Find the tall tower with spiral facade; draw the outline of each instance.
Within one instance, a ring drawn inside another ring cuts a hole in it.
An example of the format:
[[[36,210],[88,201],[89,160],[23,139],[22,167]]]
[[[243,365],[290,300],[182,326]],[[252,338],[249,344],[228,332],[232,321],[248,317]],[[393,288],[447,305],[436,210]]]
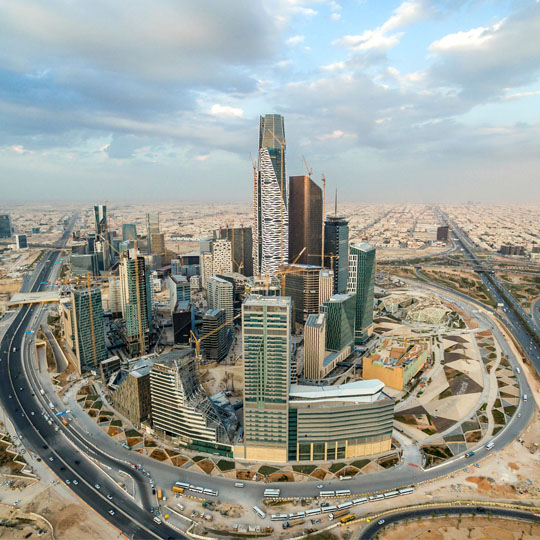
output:
[[[259,133],[258,172],[254,195],[254,203],[255,207],[253,232],[254,238],[254,273],[259,276],[270,275],[276,275],[280,265],[288,261],[288,194],[285,161],[286,144],[285,139],[284,120],[281,115],[273,114],[268,114],[260,118]]]

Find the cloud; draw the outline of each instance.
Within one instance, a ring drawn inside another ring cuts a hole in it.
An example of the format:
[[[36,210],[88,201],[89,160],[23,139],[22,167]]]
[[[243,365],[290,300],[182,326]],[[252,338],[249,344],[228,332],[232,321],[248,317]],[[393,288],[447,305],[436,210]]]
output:
[[[340,13],[332,13],[330,17],[331,20],[333,21],[337,21],[341,20],[342,16]]]
[[[244,113],[243,109],[229,106],[225,106],[218,104],[214,104],[210,110],[210,114],[221,117],[228,118],[242,118]]]
[[[287,39],[285,43],[288,45],[297,45],[304,42],[305,38],[305,36],[301,35],[296,35]]]

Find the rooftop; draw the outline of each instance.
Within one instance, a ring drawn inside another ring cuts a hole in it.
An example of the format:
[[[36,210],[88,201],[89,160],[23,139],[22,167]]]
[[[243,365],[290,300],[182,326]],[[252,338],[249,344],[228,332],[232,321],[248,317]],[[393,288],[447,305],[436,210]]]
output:
[[[374,396],[384,389],[384,383],[377,379],[357,381],[341,385],[331,386],[311,386],[307,385],[291,384],[289,394],[291,398],[310,399],[330,399],[367,396]]]

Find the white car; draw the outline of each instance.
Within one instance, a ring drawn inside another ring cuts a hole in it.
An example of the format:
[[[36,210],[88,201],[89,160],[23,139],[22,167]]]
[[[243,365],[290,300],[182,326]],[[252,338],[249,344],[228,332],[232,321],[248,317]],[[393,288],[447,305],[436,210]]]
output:
[[[114,510],[110,509],[112,510],[109,510],[109,514],[113,516],[114,514],[115,516],[115,514]]]
[[[100,489],[101,486],[99,484],[95,484],[95,488],[98,489]]]
[[[385,523],[385,521],[386,520],[382,519],[377,522],[379,524],[377,525],[381,525]]]
[[[78,481],[75,479],[74,478],[73,483],[74,485],[78,485]]]

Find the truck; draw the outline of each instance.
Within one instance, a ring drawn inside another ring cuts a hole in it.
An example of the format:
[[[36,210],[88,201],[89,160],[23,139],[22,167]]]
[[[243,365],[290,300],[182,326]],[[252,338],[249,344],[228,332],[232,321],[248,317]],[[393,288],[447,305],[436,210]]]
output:
[[[172,486],[172,491],[176,493],[183,494],[184,492],[184,488],[179,487],[175,485],[176,486]]]
[[[212,511],[215,509],[213,504],[210,502],[205,501],[202,503],[202,507],[205,508],[206,508]]]
[[[61,418],[61,422],[64,426],[68,426],[68,423],[66,419],[65,418]]]
[[[282,524],[282,528],[285,529],[301,524],[305,523],[305,519],[303,518],[297,518],[285,522]]]
[[[162,494],[162,490],[163,489],[159,488],[157,490],[157,496],[158,500],[162,500],[163,496]]]
[[[348,509],[343,509],[329,514],[329,520],[333,520],[339,518],[348,514]]]
[[[351,513],[341,518],[340,521],[341,524],[345,524],[349,522],[354,520],[356,516],[354,516],[356,515]]]

